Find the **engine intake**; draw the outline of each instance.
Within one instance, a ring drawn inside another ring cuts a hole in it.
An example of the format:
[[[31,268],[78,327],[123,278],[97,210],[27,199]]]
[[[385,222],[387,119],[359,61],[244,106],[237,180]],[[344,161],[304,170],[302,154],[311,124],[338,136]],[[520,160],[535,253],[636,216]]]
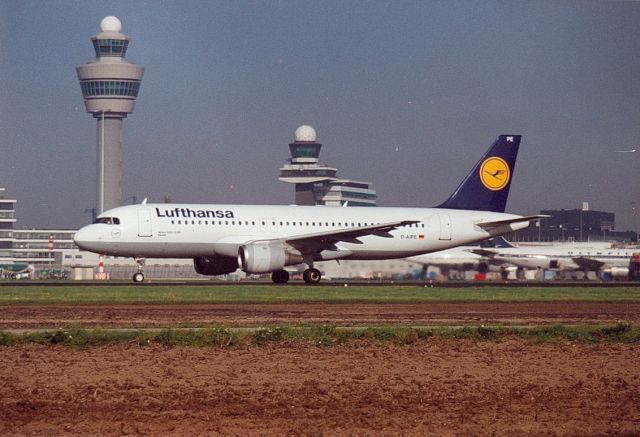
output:
[[[196,272],[202,275],[213,276],[231,273],[237,270],[238,265],[235,259],[236,258],[223,256],[214,256],[210,257],[204,257],[194,258],[194,267]]]
[[[301,254],[290,253],[286,251],[282,243],[268,242],[270,243],[254,243],[241,246],[238,253],[238,266],[244,271],[248,273],[267,273],[282,269],[284,266],[298,264],[303,262],[303,258]]]

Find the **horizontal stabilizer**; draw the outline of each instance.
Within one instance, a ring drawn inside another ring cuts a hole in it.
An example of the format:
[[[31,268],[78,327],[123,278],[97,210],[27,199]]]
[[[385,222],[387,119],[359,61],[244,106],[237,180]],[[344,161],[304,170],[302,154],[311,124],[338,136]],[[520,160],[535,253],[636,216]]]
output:
[[[530,221],[537,220],[549,217],[548,215],[532,215],[528,216],[524,216],[501,220],[484,222],[476,223],[476,225],[485,230],[486,230],[515,223],[520,223]]]

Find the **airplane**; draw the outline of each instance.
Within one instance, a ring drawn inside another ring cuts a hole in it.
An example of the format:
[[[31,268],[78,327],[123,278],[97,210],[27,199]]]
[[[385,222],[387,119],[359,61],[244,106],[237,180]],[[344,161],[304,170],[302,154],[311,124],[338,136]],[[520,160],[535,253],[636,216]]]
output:
[[[517,135],[500,135],[447,200],[434,208],[377,207],[373,208],[312,206],[186,204],[141,204],[118,207],[101,213],[94,223],[83,227],[75,234],[74,241],[79,248],[101,254],[130,257],[136,260],[137,269],[133,277],[134,282],[144,282],[144,258],[193,258],[196,272],[203,275],[224,275],[240,269],[249,274],[271,273],[273,283],[286,283],[290,278],[284,267],[305,263],[303,278],[306,283],[319,283],[322,273],[313,267],[314,261],[337,260],[364,260],[401,258],[476,242],[527,227],[530,221],[544,216],[522,216],[504,213],[521,137]]]
[[[469,249],[471,253],[485,258],[488,263],[508,263],[524,269],[562,270],[571,271],[597,271],[607,272],[616,277],[627,276],[629,271],[629,264],[633,255],[640,252],[638,248],[631,249],[617,248],[612,247],[610,243],[598,242],[585,243],[564,243],[548,245],[522,246],[515,246],[499,248],[482,248],[478,247]]]
[[[489,240],[483,241],[480,246],[461,246],[406,258],[404,260],[413,263],[423,265],[423,276],[426,274],[428,267],[438,267],[445,276],[452,270],[462,271],[473,270],[483,273],[490,271],[499,272],[508,272],[514,269],[506,266],[504,262],[493,262],[487,257],[473,252],[472,250],[482,247],[501,248],[514,247],[502,237],[498,237]]]

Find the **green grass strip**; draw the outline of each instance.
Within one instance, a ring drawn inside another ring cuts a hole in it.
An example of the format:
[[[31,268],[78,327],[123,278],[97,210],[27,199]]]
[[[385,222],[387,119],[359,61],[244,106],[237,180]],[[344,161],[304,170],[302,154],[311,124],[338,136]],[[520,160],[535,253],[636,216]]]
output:
[[[441,327],[433,328],[392,327],[342,328],[331,326],[300,327],[296,326],[279,326],[249,330],[244,330],[222,327],[198,329],[118,330],[83,329],[75,324],[63,329],[30,332],[19,334],[4,331],[0,331],[0,347],[31,343],[44,344],[59,344],[74,347],[84,348],[105,345],[127,343],[143,346],[158,345],[169,347],[179,346],[198,347],[234,347],[253,344],[258,345],[283,342],[302,342],[326,347],[358,341],[407,345],[438,338],[452,340],[464,340],[500,342],[513,338],[520,338],[535,343],[553,342],[561,340],[585,343],[625,343],[636,344],[640,343],[640,326],[622,322],[614,325],[600,326],[554,326],[523,328],[509,327],[474,327],[452,328]]]
[[[225,285],[209,286],[148,286],[144,285],[118,286],[15,286],[0,286],[0,305],[15,304],[207,304],[242,303],[388,303],[447,302],[484,302],[573,301],[640,302],[640,287],[603,288],[593,287],[563,287],[557,288],[535,287],[478,287],[444,288],[400,285],[378,286],[309,286],[299,285],[279,286],[251,285],[229,286]]]

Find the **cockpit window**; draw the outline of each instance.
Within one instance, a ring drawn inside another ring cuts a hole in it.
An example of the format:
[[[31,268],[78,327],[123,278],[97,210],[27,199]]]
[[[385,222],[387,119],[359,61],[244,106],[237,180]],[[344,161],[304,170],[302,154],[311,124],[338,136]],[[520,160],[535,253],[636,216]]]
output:
[[[100,217],[95,220],[94,223],[98,223],[109,224],[119,225],[121,223],[120,222],[119,218],[115,217]]]

